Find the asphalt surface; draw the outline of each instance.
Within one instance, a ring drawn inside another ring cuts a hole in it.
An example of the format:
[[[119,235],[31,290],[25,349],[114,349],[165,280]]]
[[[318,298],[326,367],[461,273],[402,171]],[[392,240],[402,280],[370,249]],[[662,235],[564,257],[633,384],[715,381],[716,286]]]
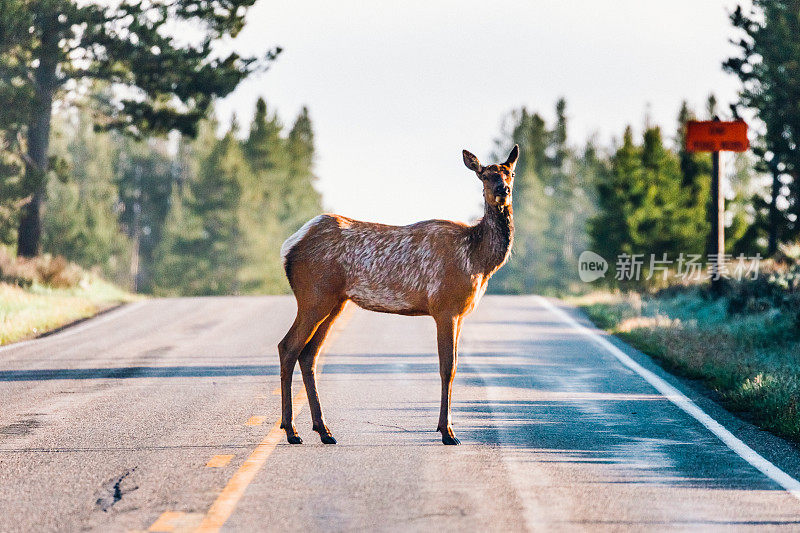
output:
[[[433,319],[376,314],[350,307],[334,330],[317,380],[327,423],[340,444],[325,447],[312,431],[307,405],[295,417],[304,445],[290,447],[274,425],[279,416],[277,344],[294,318],[294,299],[287,297],[157,299],[118,310],[57,334],[0,351],[0,531],[191,531],[202,525],[227,531],[310,531],[734,530],[800,530],[800,501],[763,475],[611,354],[591,342],[534,297],[486,297],[464,326],[454,397],[454,428],[463,445],[446,448],[435,431],[440,390]],[[751,428],[710,405],[708,411],[735,433],[755,434],[753,447],[776,457],[790,475],[798,472],[798,450]],[[685,385],[665,375],[641,355],[623,347],[633,357],[685,391]],[[299,368],[294,384],[298,408],[304,403]]]

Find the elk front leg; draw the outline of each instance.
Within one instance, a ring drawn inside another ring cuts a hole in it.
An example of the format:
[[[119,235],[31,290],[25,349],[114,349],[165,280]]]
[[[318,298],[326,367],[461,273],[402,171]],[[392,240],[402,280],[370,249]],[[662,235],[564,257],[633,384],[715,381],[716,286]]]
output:
[[[451,423],[451,400],[452,386],[457,366],[457,348],[461,317],[448,317],[436,319],[441,382],[441,400],[440,415],[437,429],[442,435],[442,442],[447,445],[457,445],[461,442],[455,437]]]

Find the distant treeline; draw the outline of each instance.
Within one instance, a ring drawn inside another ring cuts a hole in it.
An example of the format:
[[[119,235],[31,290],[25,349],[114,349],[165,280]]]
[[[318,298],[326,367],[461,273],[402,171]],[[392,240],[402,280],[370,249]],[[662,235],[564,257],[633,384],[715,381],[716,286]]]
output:
[[[321,197],[314,187],[314,143],[312,121],[304,107],[287,132],[274,112],[268,112],[264,99],[259,99],[249,133],[241,136],[236,119],[222,137],[217,136],[218,124],[212,116],[200,123],[197,138],[151,138],[139,141],[113,132],[96,132],[87,114],[55,115],[53,153],[63,166],[60,178],[49,181],[43,215],[42,252],[61,255],[83,266],[100,268],[105,276],[139,291],[164,295],[275,293],[288,291],[278,253],[281,242],[307,219],[321,212]]]
[[[113,132],[96,132],[88,110],[55,115],[52,149],[56,178],[49,180],[43,214],[42,252],[63,256],[87,268],[100,268],[106,277],[142,292],[167,295],[282,293],[288,290],[279,256],[280,243],[306,220],[321,212],[321,197],[315,189],[313,128],[307,109],[302,109],[288,132],[260,98],[249,131],[242,133],[236,119],[221,137],[213,113],[200,123],[197,137],[156,137],[139,140]],[[599,146],[593,139],[577,147],[569,138],[566,100],[556,103],[554,124],[523,108],[508,114],[494,158],[501,158],[515,142],[522,151],[516,170],[514,199],[516,236],[510,263],[496,274],[489,289],[497,293],[561,293],[583,287],[577,276],[577,258],[583,250],[593,250],[612,262],[620,254],[704,254],[709,231],[708,209],[711,161],[708,154],[691,154],[682,147],[686,121],[695,117],[685,102],[678,113],[675,130],[665,140],[659,127],[645,125],[642,138],[636,139],[630,126],[612,146]],[[768,181],[758,179],[752,155],[737,155],[727,208],[730,215],[726,242],[731,253],[767,253]],[[712,97],[703,116],[718,113]]]
[[[667,255],[674,260],[682,254],[704,254],[710,227],[708,211],[711,162],[708,154],[691,154],[684,149],[685,122],[694,115],[685,103],[679,112],[676,130],[665,132],[646,123],[640,139],[628,128],[614,146],[604,148],[592,142],[577,147],[567,141],[565,102],[557,104],[555,124],[548,126],[542,117],[523,108],[511,114],[497,146],[502,155],[512,143],[519,143],[522,149],[515,187],[516,245],[509,265],[498,272],[491,290],[518,293],[570,290],[576,284],[576,255],[588,248],[604,256],[612,267],[619,254]],[[729,14],[738,54],[723,61],[722,68],[742,81],[738,100],[720,111],[712,97],[701,118],[737,119],[742,115],[750,119],[752,152],[736,155],[727,190],[726,251],[734,255],[773,257],[782,243],[792,244],[800,239],[800,56],[800,3],[796,0],[755,0]]]
[[[620,141],[606,148],[591,140],[578,148],[568,140],[566,102],[562,99],[556,104],[556,122],[551,126],[538,114],[523,108],[509,114],[499,140],[496,157],[500,157],[515,143],[521,147],[521,157],[516,169],[514,200],[516,237],[510,263],[498,272],[492,282],[491,291],[500,293],[565,292],[578,288],[577,259],[583,250],[592,250],[608,260],[613,274],[614,261],[619,254],[667,254],[671,259],[683,254],[704,254],[710,226],[708,210],[711,163],[709,154],[689,153],[684,148],[685,122],[695,116],[685,102],[678,113],[676,128],[666,141],[659,127],[645,124],[643,138],[637,139],[629,126]],[[768,190],[756,177],[753,160],[746,154],[735,155],[735,172],[730,178],[731,193],[727,202],[729,217],[726,244],[731,253],[766,254]],[[716,103],[711,96],[706,116],[717,114]]]

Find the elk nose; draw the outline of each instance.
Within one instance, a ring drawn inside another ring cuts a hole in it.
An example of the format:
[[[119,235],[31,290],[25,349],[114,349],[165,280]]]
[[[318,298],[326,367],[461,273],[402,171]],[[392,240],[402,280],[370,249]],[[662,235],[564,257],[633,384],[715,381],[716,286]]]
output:
[[[495,189],[495,195],[498,196],[507,196],[509,195],[511,191],[509,186],[504,184],[502,185],[498,185]]]

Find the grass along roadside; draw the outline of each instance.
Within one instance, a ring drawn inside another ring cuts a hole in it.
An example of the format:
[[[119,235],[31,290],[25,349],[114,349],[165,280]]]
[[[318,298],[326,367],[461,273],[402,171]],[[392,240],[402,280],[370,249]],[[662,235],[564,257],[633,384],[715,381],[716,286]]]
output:
[[[0,346],[37,336],[69,324],[78,320],[87,318],[118,304],[133,301],[136,297],[97,277],[88,277],[72,288],[55,288],[44,285],[34,284],[26,288],[7,283],[0,283]]]
[[[569,301],[583,309],[597,326],[614,334],[655,359],[666,369],[684,377],[700,380],[724,406],[765,429],[796,442],[800,442],[800,333],[794,316],[769,307],[742,314],[731,314],[729,298],[711,299],[702,289],[694,287],[676,291],[666,291],[660,295],[642,295],[638,293],[600,292],[573,298]]]

